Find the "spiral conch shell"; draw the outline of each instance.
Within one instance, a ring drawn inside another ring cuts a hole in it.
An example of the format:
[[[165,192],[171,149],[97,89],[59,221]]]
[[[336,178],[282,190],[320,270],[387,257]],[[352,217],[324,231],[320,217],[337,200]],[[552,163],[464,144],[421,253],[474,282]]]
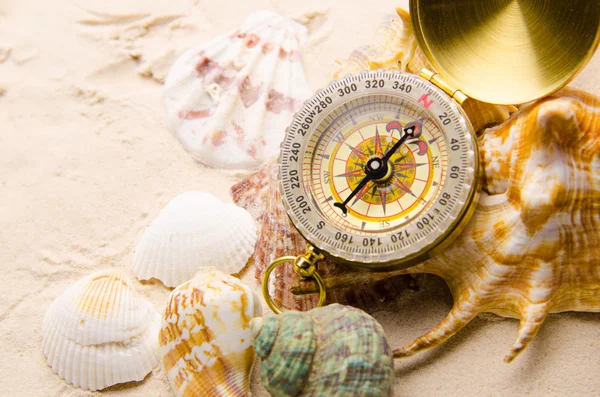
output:
[[[262,359],[261,366],[261,378],[266,389],[274,396],[391,396],[394,375],[391,351],[379,323],[361,310],[346,306],[334,304],[306,312],[285,312],[280,315],[254,319],[252,325],[255,338],[253,343],[258,356]]]
[[[365,70],[388,69],[418,74],[424,69],[433,69],[417,42],[413,30],[409,13],[404,9],[396,8],[397,15],[387,15],[378,28],[374,37],[370,44],[362,46],[354,50],[347,59],[339,62],[340,68],[332,74],[335,79],[341,78],[350,73],[355,73]],[[472,99],[467,99],[463,106],[475,131],[479,132],[486,127],[499,124],[508,119],[509,115],[517,110],[514,106],[490,104]]]
[[[211,167],[233,169],[247,169],[258,168],[264,161],[277,153],[286,128],[291,121],[293,114],[311,93],[302,68],[300,52],[308,34],[306,27],[271,11],[264,10],[255,12],[248,16],[240,28],[216,38],[186,52],[175,62],[165,82],[165,96],[166,124],[172,133],[195,159]]]
[[[158,338],[164,367],[173,390],[178,397],[212,396],[239,397],[248,396],[250,375],[255,358],[250,325],[250,321],[253,317],[262,315],[260,304],[252,290],[237,279],[213,268],[199,273],[191,280],[179,286],[171,293],[164,313],[162,325]]]
[[[447,283],[454,298],[454,305],[446,318],[430,331],[405,347],[394,351],[394,357],[405,357],[441,344],[460,330],[479,313],[487,312],[520,319],[518,337],[504,361],[510,362],[522,352],[536,335],[548,314],[567,311],[600,312],[600,98],[579,90],[567,88],[546,98],[525,106],[502,125],[487,130],[480,144],[484,173],[484,188],[473,216],[462,234],[444,251],[428,261],[411,268],[385,274],[351,273],[326,279],[327,288],[334,289],[338,286],[347,286],[347,281],[362,282],[411,273],[429,273],[441,276]],[[303,283],[296,292],[313,292],[311,283]]]
[[[131,279],[119,270],[103,270],[87,276],[75,283],[53,301],[44,317],[42,329],[42,349],[52,370],[66,381],[74,386],[94,391],[119,383],[142,380],[158,363],[158,344],[157,337],[160,326],[160,315],[149,302],[143,299],[133,288]]]
[[[518,337],[505,361],[512,361],[535,337],[548,313],[568,311],[600,311],[600,98],[576,89],[564,89],[557,93],[527,106],[501,126],[487,130],[480,146],[484,169],[484,191],[476,211],[467,228],[455,242],[441,254],[409,271],[438,274],[447,281],[455,300],[451,312],[438,326],[406,347],[395,352],[395,356],[407,356],[441,343],[457,332],[479,313],[488,312],[520,319]]]

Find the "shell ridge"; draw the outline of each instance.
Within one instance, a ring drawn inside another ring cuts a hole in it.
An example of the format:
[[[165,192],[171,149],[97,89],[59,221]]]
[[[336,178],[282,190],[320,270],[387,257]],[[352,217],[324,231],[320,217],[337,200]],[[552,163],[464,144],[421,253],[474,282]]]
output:
[[[318,327],[325,328],[329,322],[333,324],[333,328],[329,327],[327,337],[320,331],[322,344],[318,344],[318,352],[315,357],[316,364],[311,372],[310,389],[322,392],[329,390],[335,391],[337,395],[381,395],[381,385],[393,376],[393,364],[390,350],[384,338],[382,345],[380,337],[384,333],[381,325],[361,310],[333,304],[330,312],[323,311],[315,312],[313,318]],[[340,335],[335,340],[331,340],[330,334]],[[387,363],[382,361],[382,357],[387,357]],[[324,367],[320,368],[319,363],[325,363]],[[335,317],[330,315],[335,310]],[[361,344],[355,344],[358,339]],[[335,361],[329,358],[336,357]]]
[[[230,273],[237,273],[245,267],[256,243],[256,225],[251,215],[245,210],[230,203],[224,203],[208,193],[192,191],[180,194],[171,200],[160,212],[143,233],[135,249],[133,259],[130,265],[133,272],[140,279],[156,278],[167,286],[174,287],[192,278],[197,272],[210,267],[218,267],[223,271]]]
[[[214,269],[207,269],[196,274],[190,281],[179,286],[171,294],[164,312],[159,335],[160,352],[163,364],[172,388],[178,396],[212,395],[243,396],[249,392],[249,377],[254,362],[255,354],[251,345],[251,331],[248,323],[256,315],[255,298],[252,290],[233,277]]]
[[[299,63],[301,59],[295,59],[295,54],[299,52],[306,32],[306,28],[280,15],[250,14],[242,24],[240,28],[220,36],[214,40],[186,52],[174,64],[166,80],[164,100],[168,126],[172,133],[196,160],[213,167],[243,169],[255,168],[278,151],[285,127],[293,115],[288,111],[277,117],[272,117],[265,108],[270,100],[268,86],[279,88],[283,74],[294,74],[296,69],[286,67],[286,71],[281,70],[283,58],[287,57],[289,63]],[[298,83],[290,87],[295,90],[294,100],[298,95],[302,101],[309,94],[302,68],[302,76],[291,77]]]
[[[394,358],[400,358],[409,357],[424,350],[440,345],[466,326],[478,313],[467,311],[463,311],[456,302],[451,310],[442,321],[429,331],[409,344],[393,351]]]
[[[271,384],[267,389],[272,395],[282,395],[295,396],[304,388],[311,368],[312,358],[316,348],[314,323],[310,317],[301,315],[296,312],[286,312],[277,316],[276,320],[269,320],[271,317],[265,319],[263,329],[257,338],[259,347],[256,354],[263,354],[268,348],[264,349],[265,340],[273,341],[268,356],[261,356],[263,362],[260,373],[262,379],[269,379]],[[261,338],[264,332],[270,332]]]
[[[84,277],[72,285],[52,302],[44,317],[42,328],[42,349],[48,364],[57,375],[74,386],[94,391],[119,383],[142,380],[158,364],[156,335],[158,331],[157,320],[158,312],[152,317],[153,306],[142,298],[134,289],[128,277],[121,270],[103,270]]]

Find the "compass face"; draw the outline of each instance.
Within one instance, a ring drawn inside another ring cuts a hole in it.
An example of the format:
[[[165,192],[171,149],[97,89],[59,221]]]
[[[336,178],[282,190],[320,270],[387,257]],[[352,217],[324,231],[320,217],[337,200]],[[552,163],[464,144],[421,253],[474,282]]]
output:
[[[352,264],[377,270],[405,267],[425,258],[458,227],[473,200],[478,166],[477,146],[465,116],[452,99],[432,84],[417,76],[394,71],[376,71],[350,76],[335,82],[317,93],[294,118],[282,145],[280,161],[280,180],[283,202],[294,225],[307,240],[326,253]]]

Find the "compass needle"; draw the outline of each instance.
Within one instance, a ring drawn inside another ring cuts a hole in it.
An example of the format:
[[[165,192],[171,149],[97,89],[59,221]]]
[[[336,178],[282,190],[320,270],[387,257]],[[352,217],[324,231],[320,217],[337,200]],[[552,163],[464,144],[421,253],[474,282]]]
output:
[[[351,204],[351,206],[355,204],[356,202],[360,200],[369,189],[368,183],[357,193],[355,198]]]

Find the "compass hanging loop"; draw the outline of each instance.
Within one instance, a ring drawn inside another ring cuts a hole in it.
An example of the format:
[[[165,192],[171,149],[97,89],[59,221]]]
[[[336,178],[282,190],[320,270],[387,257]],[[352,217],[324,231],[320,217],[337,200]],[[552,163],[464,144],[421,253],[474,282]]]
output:
[[[323,306],[326,297],[326,293],[324,281],[317,271],[317,263],[324,259],[324,255],[317,249],[313,246],[309,244],[303,254],[296,257],[292,256],[285,256],[278,258],[270,264],[263,274],[262,283],[262,291],[265,301],[271,310],[278,315],[282,311],[274,302],[269,293],[269,285],[268,281],[271,273],[277,266],[287,262],[293,262],[293,269],[301,278],[311,278],[316,281],[319,289],[319,299],[317,307]]]

